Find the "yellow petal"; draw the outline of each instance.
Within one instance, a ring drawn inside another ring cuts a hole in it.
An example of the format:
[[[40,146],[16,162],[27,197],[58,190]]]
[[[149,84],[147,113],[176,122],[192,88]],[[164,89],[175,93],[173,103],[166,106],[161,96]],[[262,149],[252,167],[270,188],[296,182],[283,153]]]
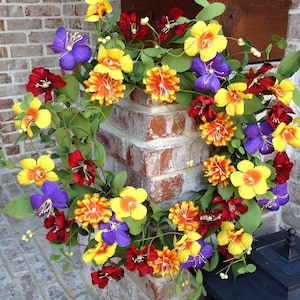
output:
[[[139,204],[141,205],[138,205],[132,212],[131,210],[131,215],[134,220],[141,220],[146,216],[147,212],[147,208],[143,205]]]
[[[198,52],[199,50],[197,44],[197,40],[195,38],[191,37],[190,37],[186,39],[184,43],[184,49],[185,53],[189,56],[195,56]]]
[[[48,156],[47,155],[43,155],[39,157],[37,161],[37,165],[42,167],[44,170],[48,171],[52,171],[55,167],[54,161]]]
[[[230,179],[233,185],[237,187],[243,185],[244,183],[244,179],[243,181],[244,174],[242,172],[236,171],[234,172],[230,175]]]
[[[42,109],[40,110],[39,110],[37,119],[35,121],[36,125],[40,128],[44,128],[50,125],[51,121],[51,113],[46,109]]]

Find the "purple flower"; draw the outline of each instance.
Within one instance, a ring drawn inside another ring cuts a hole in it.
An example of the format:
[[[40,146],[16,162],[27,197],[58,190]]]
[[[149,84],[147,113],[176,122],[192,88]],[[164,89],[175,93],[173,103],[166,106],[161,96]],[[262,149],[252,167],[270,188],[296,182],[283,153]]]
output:
[[[99,224],[99,228],[100,230],[104,230],[101,235],[103,240],[108,244],[111,245],[115,242],[117,242],[118,246],[123,247],[125,247],[130,244],[131,240],[130,236],[129,235],[126,231],[130,230],[125,222],[120,222],[116,219],[114,215],[110,218],[109,222],[105,223],[103,222]]]
[[[289,201],[288,186],[287,182],[286,182],[282,184],[277,184],[274,188],[270,188],[269,191],[273,193],[273,198],[269,199],[265,198],[258,200],[258,204],[265,207],[267,209],[273,211],[277,211],[280,207],[281,206],[285,204]]]
[[[206,259],[211,257],[213,254],[213,248],[209,245],[204,244],[204,243],[203,239],[199,239],[198,241],[201,246],[200,250],[197,256],[189,256],[188,260],[185,262],[180,264],[181,268],[186,269],[188,269],[193,266],[199,268],[204,266],[206,262]]]
[[[213,92],[217,92],[220,88],[220,80],[218,79],[223,79],[230,74],[231,70],[230,65],[224,61],[221,54],[217,53],[217,55],[211,60],[206,62],[202,62],[199,57],[195,58],[192,63],[192,70],[201,76],[196,80],[194,86],[198,89],[203,91],[210,90]]]
[[[262,154],[268,154],[273,152],[274,148],[272,144],[272,133],[274,130],[272,126],[265,120],[260,123],[261,124],[257,123],[249,124],[245,130],[245,134],[248,139],[245,143],[245,147],[246,151],[250,154],[254,154],[258,151]]]
[[[45,181],[42,186],[41,190],[42,190],[43,194],[37,194],[39,193],[34,194],[30,197],[30,201],[32,208],[32,209],[36,210],[39,217],[47,214],[48,216],[53,212],[53,208],[66,208],[68,207],[67,203],[69,200],[68,194],[64,191],[61,190],[56,182],[53,182]]]
[[[56,32],[56,35],[52,45],[53,52],[63,54],[59,57],[60,67],[66,70],[71,70],[75,68],[77,62],[82,63],[87,62],[90,58],[92,53],[90,48],[84,44],[87,39],[87,35],[80,36],[77,32],[70,34],[64,27],[60,27]]]

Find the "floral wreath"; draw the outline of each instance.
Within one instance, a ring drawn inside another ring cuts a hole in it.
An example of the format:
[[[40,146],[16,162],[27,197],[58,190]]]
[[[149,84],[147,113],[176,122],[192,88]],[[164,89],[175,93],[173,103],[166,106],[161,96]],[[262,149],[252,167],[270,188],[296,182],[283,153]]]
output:
[[[16,126],[20,133],[16,142],[37,139],[51,150],[35,158],[23,158],[17,166],[6,160],[2,151],[0,163],[10,169],[19,168],[17,179],[21,185],[35,184],[42,189],[40,193],[19,196],[11,200],[1,211],[18,219],[34,215],[42,219],[47,230],[46,239],[70,260],[72,247],[82,246],[82,236],[87,240],[82,258],[85,263],[92,263],[99,269],[91,274],[92,283],[104,289],[110,279],[118,281],[124,276],[124,268],[142,276],[149,275],[175,278],[176,293],[181,297],[185,269],[193,270],[196,278],[189,283],[194,287],[193,300],[205,293],[202,271],[214,272],[220,260],[226,261],[225,267],[218,271],[221,279],[227,279],[231,269],[235,279],[239,274],[255,271],[255,266],[247,261],[253,242],[253,234],[262,224],[262,213],[266,210],[276,211],[289,201],[288,180],[293,165],[284,149],[288,147],[300,147],[299,119],[290,105],[293,101],[298,106],[300,102],[299,92],[289,78],[299,69],[300,51],[287,54],[276,68],[267,60],[274,45],[284,49],[288,46],[283,38],[273,35],[273,42],[261,53],[248,40],[223,36],[222,26],[214,19],[225,11],[225,4],[194,0],[203,7],[193,20],[184,17],[181,9],[174,7],[154,27],[147,17],[141,18],[133,11],[112,13],[113,9],[108,0],[85,0],[88,5],[85,21],[95,23],[98,41],[95,54],[86,43],[89,36],[69,32],[63,27],[58,29],[52,45],[53,52],[59,54],[59,66],[68,73],[64,76],[57,75],[42,67],[34,68],[27,84],[24,101],[13,104]],[[188,116],[194,119],[199,127],[201,138],[215,149],[214,154],[203,163],[203,178],[198,179],[207,186],[192,197],[167,208],[163,208],[147,200],[148,192],[142,187],[125,186],[128,175],[123,171],[116,174],[105,168],[105,149],[96,137],[96,133],[112,112],[113,106],[136,89],[141,89],[154,100],[166,104],[176,102],[186,105]],[[242,62],[229,56],[228,40],[236,40],[244,55]],[[265,62],[253,67],[248,66],[249,55],[260,57],[265,54]],[[21,237],[26,242],[37,231],[29,231]],[[37,97],[44,94],[44,102]]]

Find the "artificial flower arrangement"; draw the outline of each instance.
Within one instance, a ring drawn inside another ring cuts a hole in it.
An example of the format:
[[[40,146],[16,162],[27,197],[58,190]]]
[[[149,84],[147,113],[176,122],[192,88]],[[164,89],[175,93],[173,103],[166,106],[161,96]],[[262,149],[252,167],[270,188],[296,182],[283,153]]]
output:
[[[193,270],[196,279],[189,281],[195,291],[188,299],[197,299],[204,291],[202,269],[213,273],[220,260],[225,260],[225,267],[218,271],[221,279],[255,271],[255,266],[246,262],[253,243],[253,233],[261,226],[263,210],[277,210],[289,201],[288,180],[293,165],[285,151],[286,147],[300,147],[300,128],[296,126],[299,120],[290,105],[293,99],[297,106],[300,102],[299,92],[289,78],[299,69],[300,53],[296,51],[285,56],[276,68],[267,61],[272,47],[286,48],[286,42],[274,34],[273,41],[262,53],[253,47],[250,41],[240,38],[235,39],[244,55],[241,62],[231,56],[227,48],[229,37],[223,36],[222,27],[214,18],[224,13],[225,6],[218,2],[210,4],[207,0],[195,0],[199,5],[199,13],[191,20],[183,16],[182,10],[175,7],[155,25],[146,17],[142,18],[134,12],[114,12],[108,0],[85,0],[88,5],[85,21],[95,23],[98,42],[94,53],[87,44],[88,36],[69,32],[63,27],[58,29],[51,49],[58,54],[61,68],[69,72],[64,76],[57,75],[42,67],[33,68],[23,102],[15,103],[12,110],[16,113],[15,124],[20,133],[17,142],[37,139],[52,151],[43,153],[36,159],[29,157],[22,159],[18,167],[6,160],[2,152],[1,164],[9,168],[21,168],[16,178],[21,185],[34,184],[41,188],[40,193],[19,196],[9,202],[2,211],[11,216],[19,218],[35,215],[40,218],[47,230],[46,239],[66,257],[70,257],[72,247],[82,246],[81,235],[87,239],[82,257],[84,263],[92,263],[100,269],[91,274],[92,283],[102,289],[112,280],[119,281],[124,275],[124,268],[141,276],[150,275],[174,278],[176,293],[182,295],[183,269]],[[140,187],[126,186],[127,172],[114,173],[105,168],[105,149],[95,136],[99,128],[109,117],[114,105],[130,94],[135,89],[141,89],[155,101],[165,104],[175,102],[187,105],[187,113],[199,126],[200,137],[214,149],[214,155],[204,161],[202,182],[207,186],[192,197],[167,208],[162,208],[147,200],[148,192]],[[254,67],[247,66],[249,55],[260,56],[265,55],[264,62]],[[22,239],[29,240],[25,234]]]

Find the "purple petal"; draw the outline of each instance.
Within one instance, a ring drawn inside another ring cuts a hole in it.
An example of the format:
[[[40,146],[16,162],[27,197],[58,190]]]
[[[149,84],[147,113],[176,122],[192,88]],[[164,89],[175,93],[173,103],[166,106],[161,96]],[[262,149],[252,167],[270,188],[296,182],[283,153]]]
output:
[[[245,132],[246,137],[251,138],[255,138],[259,136],[260,138],[261,134],[260,129],[256,123],[251,123],[253,124],[250,124],[246,127]]]
[[[98,227],[100,231],[101,230],[105,230],[103,229],[110,230],[111,230],[111,224],[109,222],[105,223],[106,222],[101,222]]]
[[[192,62],[191,67],[192,71],[196,72],[197,74],[202,75],[207,74],[206,66],[205,63],[202,62],[198,56],[197,58],[195,58]]]
[[[39,194],[34,194],[30,197],[30,201],[32,208],[32,209],[36,210],[40,208],[44,201],[46,200],[44,196]]]
[[[53,52],[56,53],[63,53],[67,51],[66,48],[66,42],[68,34],[68,33],[66,29],[67,28],[61,27],[57,29],[55,38],[51,47]]]
[[[77,42],[73,47],[72,52],[75,58],[79,63],[83,63],[89,60],[92,54],[92,52],[90,48],[86,45],[79,45]]]
[[[269,154],[273,152],[274,150],[274,148],[272,142],[273,137],[271,136],[270,136],[267,138],[262,139],[262,142],[260,148],[260,153],[263,154]]]
[[[196,80],[194,84],[195,88],[196,88],[203,91],[210,90],[213,92],[215,92],[219,90],[220,86],[220,82],[216,77],[211,74],[207,74],[200,77]]]
[[[244,145],[246,151],[250,154],[254,154],[259,150],[261,146],[262,140],[261,138],[254,138],[247,140]]]
[[[68,207],[67,202],[69,202],[69,198],[68,194],[64,191],[59,191],[57,192],[51,196],[52,204],[54,208],[66,208]]]
[[[267,120],[265,120],[261,122],[260,125],[261,131],[263,134],[268,136],[272,134],[274,130],[274,129]]]
[[[115,241],[116,243],[116,231],[112,230],[113,231],[107,231],[103,232],[101,236],[104,241],[105,242],[110,245],[112,245]]]
[[[116,241],[118,245],[118,246],[122,247],[126,247],[127,246],[130,244],[131,240],[130,236],[125,232],[123,231],[118,231],[116,234]]]
[[[44,195],[48,195],[50,196],[58,191],[59,191],[59,187],[57,183],[55,182],[45,181],[43,184],[41,189]]]
[[[75,68],[76,64],[76,60],[72,52],[66,52],[66,53],[62,55],[59,59],[60,66],[65,70],[71,70]]]

